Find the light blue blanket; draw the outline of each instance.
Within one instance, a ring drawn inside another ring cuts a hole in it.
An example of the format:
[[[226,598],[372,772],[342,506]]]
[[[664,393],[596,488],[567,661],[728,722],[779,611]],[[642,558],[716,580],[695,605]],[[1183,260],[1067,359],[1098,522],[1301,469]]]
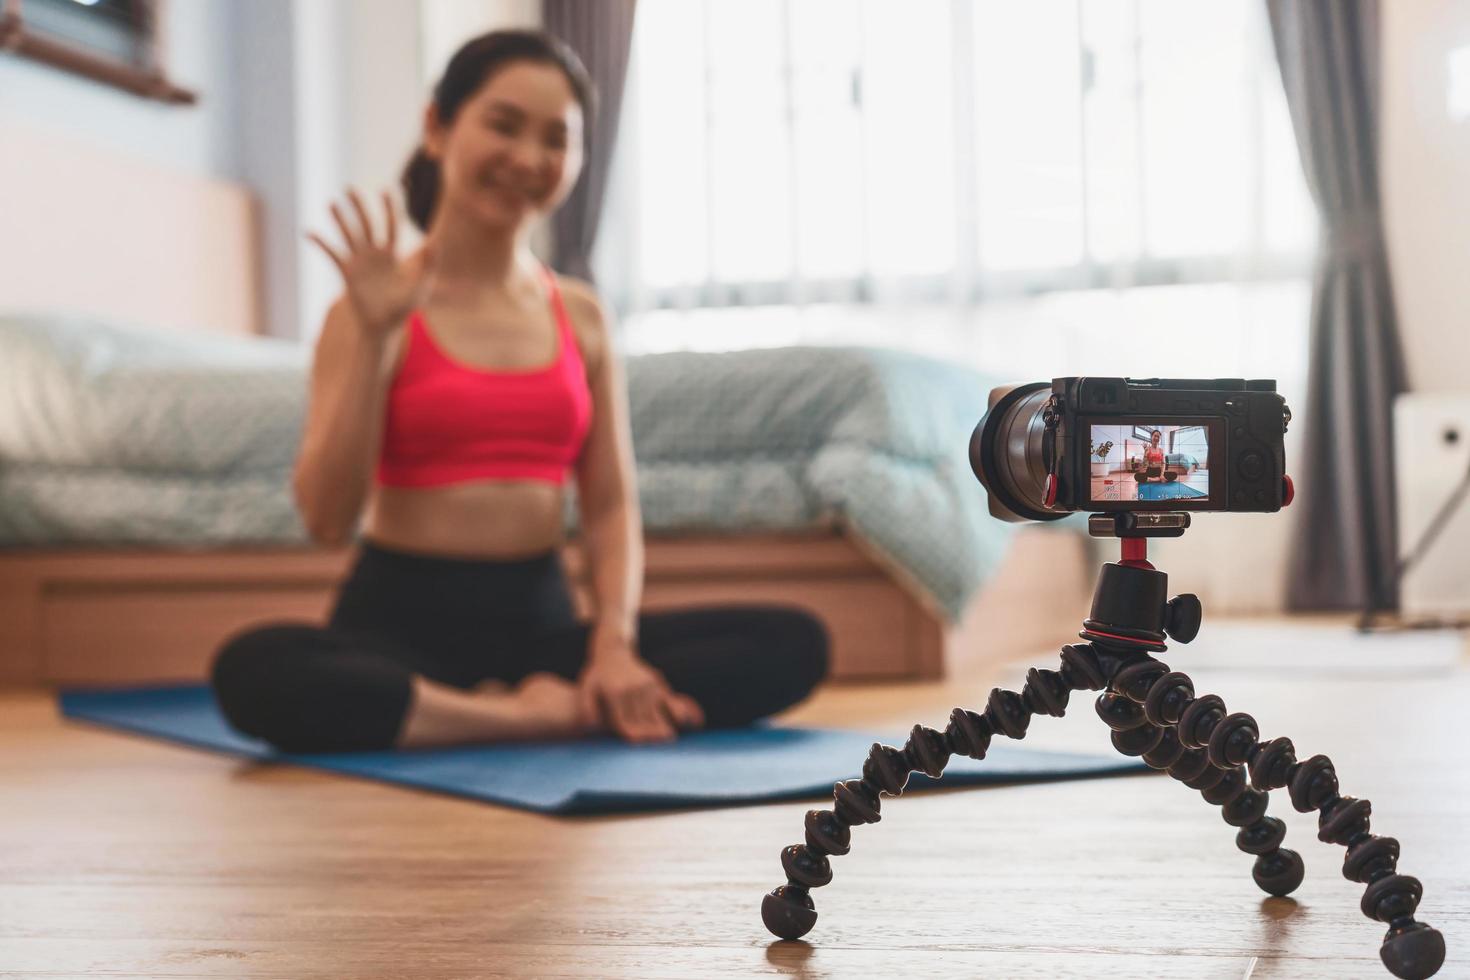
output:
[[[987,517],[984,496],[965,459],[970,432],[983,411],[990,382],[969,369],[894,350],[813,347],[719,353],[672,353],[630,357],[625,364],[645,526],[653,534],[843,527],[926,604],[953,619],[993,568],[1005,544],[1007,526]],[[298,543],[306,541],[289,495],[289,473],[304,416],[306,353],[299,345],[261,340],[150,332],[87,321],[0,316],[0,545]]]
[[[633,428],[640,471],[640,490],[650,527],[660,530],[841,525],[921,598],[953,619],[997,563],[1007,539],[1007,526],[987,516],[984,493],[968,466],[967,449],[971,430],[983,413],[990,383],[972,370],[891,349],[806,347],[721,353],[671,353],[631,358],[627,365]]]

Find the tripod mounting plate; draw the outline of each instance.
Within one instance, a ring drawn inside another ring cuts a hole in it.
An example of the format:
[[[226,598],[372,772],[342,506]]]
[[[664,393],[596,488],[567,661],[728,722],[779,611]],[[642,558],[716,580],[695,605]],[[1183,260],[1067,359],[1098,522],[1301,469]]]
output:
[[[1090,515],[1088,522],[1089,535],[1097,537],[1140,538],[1180,537],[1191,524],[1191,515],[1186,512],[1141,512],[1126,511]]]

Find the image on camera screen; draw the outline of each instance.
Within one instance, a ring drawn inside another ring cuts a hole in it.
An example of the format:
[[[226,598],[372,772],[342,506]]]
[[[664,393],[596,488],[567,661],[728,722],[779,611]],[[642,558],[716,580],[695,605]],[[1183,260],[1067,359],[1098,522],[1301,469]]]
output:
[[[1209,497],[1209,430],[1203,426],[1136,423],[1091,424],[1090,499],[1094,502],[1185,500]]]

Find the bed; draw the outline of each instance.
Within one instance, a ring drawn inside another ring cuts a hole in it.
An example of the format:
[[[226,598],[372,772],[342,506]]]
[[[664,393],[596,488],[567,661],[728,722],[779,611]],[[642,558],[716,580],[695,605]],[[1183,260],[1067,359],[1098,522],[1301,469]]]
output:
[[[11,275],[0,287],[0,682],[85,684],[199,678],[222,638],[251,622],[322,617],[351,555],[311,546],[291,505],[287,482],[304,411],[306,352],[300,345],[261,337],[257,318],[241,321],[235,285],[212,290],[138,289],[138,281],[160,282],[157,261],[107,254],[125,267],[115,286],[67,294],[66,315],[45,308],[43,283],[76,254],[48,246],[4,253]],[[667,354],[630,358],[626,364],[647,541],[645,609],[737,601],[795,603],[819,615],[833,639],[833,675],[842,678],[935,677],[980,625],[1029,620],[1014,595],[983,587],[1009,553],[1009,529],[989,519],[963,454],[969,430],[982,410],[988,382],[966,370],[894,350],[794,349],[723,354]],[[181,178],[150,182],[149,234],[158,255],[216,253],[240,266],[232,278],[255,283],[256,255],[237,244],[254,240],[254,209],[241,187]],[[89,195],[121,197],[142,178],[137,168],[73,146],[69,179],[85,176]],[[564,563],[584,612],[587,607],[573,506]],[[1057,555],[1081,551],[1056,534],[1037,536]],[[46,139],[20,145],[42,160],[56,151]],[[194,220],[188,201],[209,203],[212,223]],[[0,212],[18,191],[0,172]],[[54,228],[41,244],[68,240]]]
[[[347,556],[313,550],[290,499],[289,479],[304,416],[308,354],[295,343],[145,329],[86,316],[0,315],[0,570],[10,594],[31,596],[31,613],[12,616],[12,625],[31,620],[26,646],[44,649],[20,675],[67,681],[123,672],[193,671],[226,630],[271,615],[320,617]],[[798,602],[822,613],[834,635],[840,676],[933,676],[942,666],[945,626],[957,623],[1006,548],[1008,527],[988,518],[963,451],[989,385],[971,372],[912,354],[859,348],[789,348],[780,350],[642,355],[625,361],[642,511],[649,540],[647,599],[650,608],[733,600]],[[582,559],[574,544],[564,557],[570,577],[580,585]],[[568,539],[576,542],[576,507],[568,501]]]

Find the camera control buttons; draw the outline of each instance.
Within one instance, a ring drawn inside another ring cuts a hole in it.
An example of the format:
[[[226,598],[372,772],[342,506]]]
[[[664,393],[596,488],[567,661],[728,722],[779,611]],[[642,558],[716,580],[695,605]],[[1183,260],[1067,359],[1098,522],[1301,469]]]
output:
[[[1263,455],[1254,449],[1243,454],[1238,460],[1237,467],[1241,476],[1252,482],[1259,480],[1264,473],[1265,461]]]

